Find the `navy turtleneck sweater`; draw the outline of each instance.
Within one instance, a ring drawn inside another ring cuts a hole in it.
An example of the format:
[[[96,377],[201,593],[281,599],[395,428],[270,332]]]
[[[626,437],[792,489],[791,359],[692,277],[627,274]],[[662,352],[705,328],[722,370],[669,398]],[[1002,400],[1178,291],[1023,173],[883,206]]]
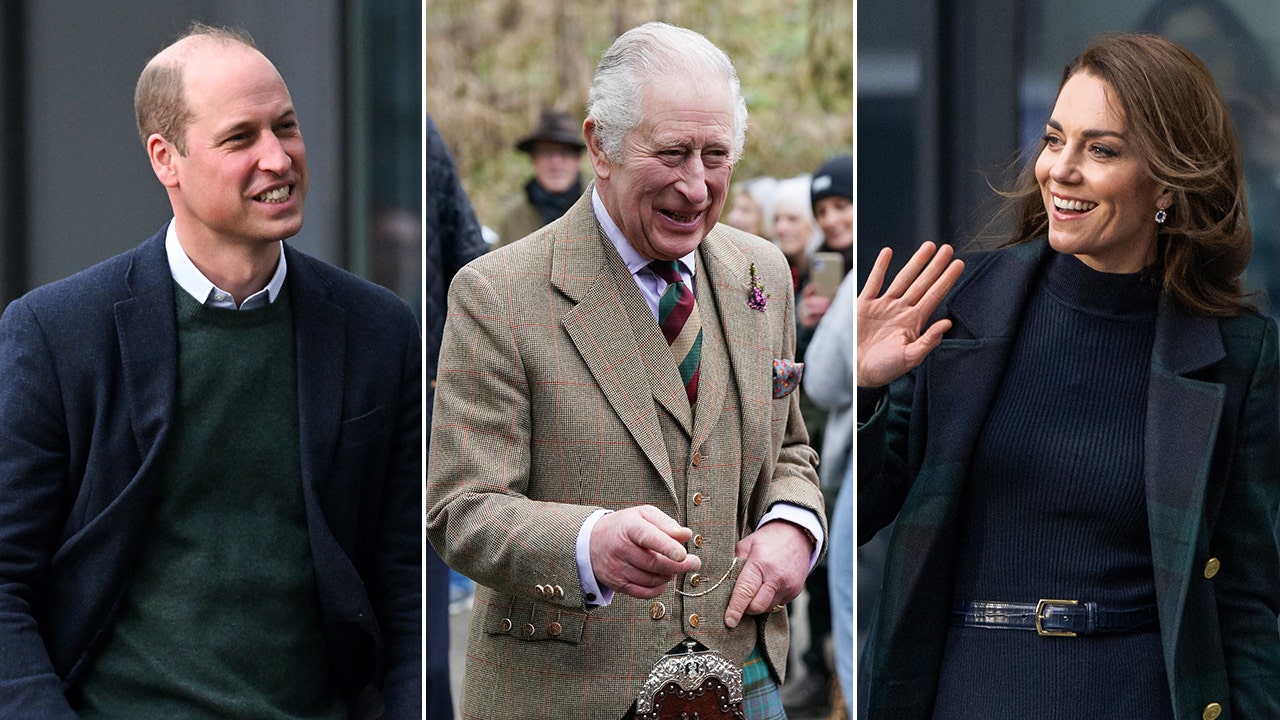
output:
[[[1155,603],[1143,470],[1147,386],[1159,288],[1155,273],[1111,274],[1095,271],[1071,255],[1054,256],[1030,297],[1000,385],[975,448],[966,482],[953,596],[956,601],[1036,602],[1040,598],[1092,600],[1101,605],[1127,607]],[[1173,718],[1158,632],[1070,638],[1041,637],[1028,631],[954,627],[949,631],[934,720],[1009,718],[1166,720]]]

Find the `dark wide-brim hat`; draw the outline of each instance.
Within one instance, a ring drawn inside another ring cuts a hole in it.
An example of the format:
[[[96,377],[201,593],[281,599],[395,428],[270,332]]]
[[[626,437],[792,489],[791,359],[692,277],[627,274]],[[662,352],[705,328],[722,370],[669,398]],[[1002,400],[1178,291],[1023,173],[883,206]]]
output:
[[[531,154],[536,142],[552,142],[570,146],[580,151],[585,150],[586,146],[582,138],[581,126],[567,113],[553,110],[543,110],[537,124],[531,134],[517,142],[516,147],[520,151]]]

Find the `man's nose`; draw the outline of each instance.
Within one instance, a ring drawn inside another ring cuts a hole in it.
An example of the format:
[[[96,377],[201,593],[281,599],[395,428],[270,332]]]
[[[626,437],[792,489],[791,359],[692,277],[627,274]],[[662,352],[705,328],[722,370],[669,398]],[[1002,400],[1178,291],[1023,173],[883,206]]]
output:
[[[706,170],[701,157],[695,154],[690,156],[681,166],[679,188],[692,204],[701,204],[706,200],[708,192],[706,181]]]
[[[260,153],[258,163],[259,169],[276,174],[283,174],[291,168],[293,162],[281,139],[270,133],[266,133],[259,144]]]

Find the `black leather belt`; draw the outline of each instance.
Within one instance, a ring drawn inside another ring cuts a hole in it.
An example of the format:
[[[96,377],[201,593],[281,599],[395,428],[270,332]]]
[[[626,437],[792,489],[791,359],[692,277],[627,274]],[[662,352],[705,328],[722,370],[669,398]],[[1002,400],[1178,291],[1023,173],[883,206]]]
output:
[[[953,622],[962,626],[1022,630],[1033,630],[1042,636],[1069,637],[1109,633],[1128,633],[1152,631],[1158,628],[1157,608],[1153,605],[1123,608],[1100,607],[1093,601],[1042,599],[1035,603],[1021,603],[978,601],[957,603],[953,608]]]

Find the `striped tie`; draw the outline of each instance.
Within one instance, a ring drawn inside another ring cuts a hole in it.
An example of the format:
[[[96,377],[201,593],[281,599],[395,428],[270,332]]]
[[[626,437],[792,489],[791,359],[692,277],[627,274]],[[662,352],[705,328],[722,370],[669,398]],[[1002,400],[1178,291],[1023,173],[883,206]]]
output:
[[[691,408],[696,401],[699,377],[702,328],[693,293],[683,280],[679,272],[677,261],[666,261],[656,260],[650,263],[650,268],[668,284],[659,301],[658,320],[664,335],[671,346]]]

